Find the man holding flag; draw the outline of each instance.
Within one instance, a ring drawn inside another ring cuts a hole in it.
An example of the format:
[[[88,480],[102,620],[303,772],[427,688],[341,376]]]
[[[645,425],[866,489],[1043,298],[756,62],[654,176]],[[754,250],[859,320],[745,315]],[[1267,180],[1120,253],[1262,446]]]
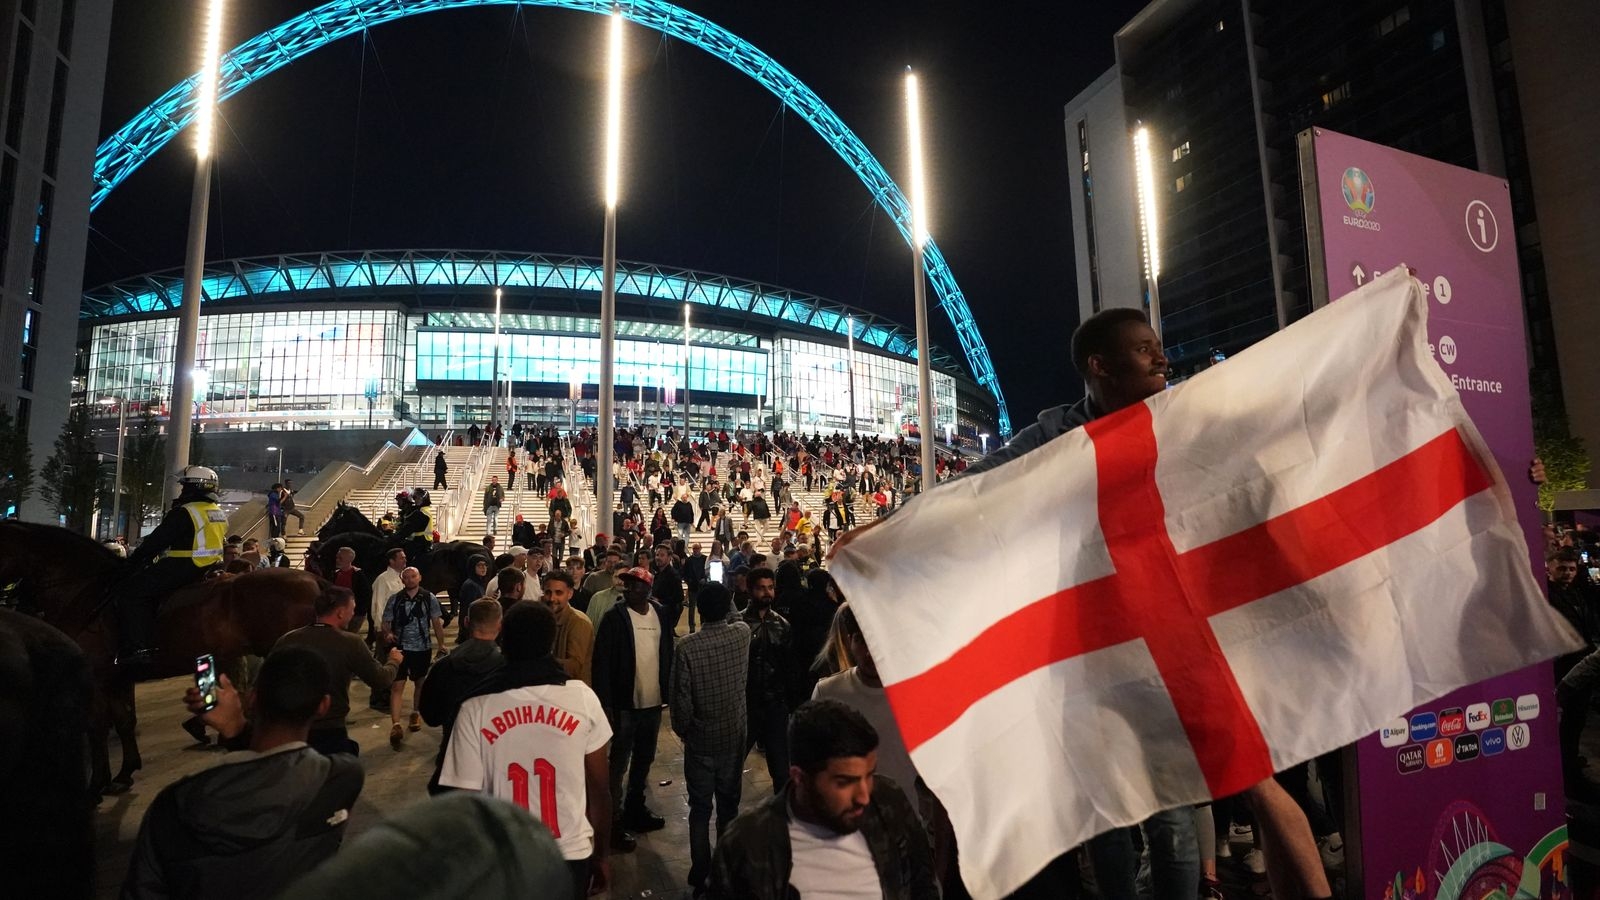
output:
[[[1093,836],[1211,797],[1244,793],[1255,807],[1275,897],[1324,898],[1330,890],[1304,815],[1271,774],[1358,739],[1406,710],[1463,685],[1532,664],[1576,645],[1575,634],[1540,601],[1508,492],[1487,450],[1428,350],[1425,297],[1401,268],[1169,392],[1160,341],[1138,312],[1111,312],[1087,321],[1074,337],[1072,354],[1089,390],[1084,402],[1052,410],[961,479],[839,542],[835,570],[873,648],[907,747],[925,781],[948,809],[960,843],[963,880],[976,898],[1014,891],[1055,856]],[[1047,564],[1007,568],[990,603],[929,611],[917,598],[948,595],[974,566],[998,553]],[[1037,779],[1007,782],[993,773],[1035,771]],[[970,525],[974,506],[1007,514],[981,516],[976,535]],[[1041,782],[1054,802],[1036,802]]]

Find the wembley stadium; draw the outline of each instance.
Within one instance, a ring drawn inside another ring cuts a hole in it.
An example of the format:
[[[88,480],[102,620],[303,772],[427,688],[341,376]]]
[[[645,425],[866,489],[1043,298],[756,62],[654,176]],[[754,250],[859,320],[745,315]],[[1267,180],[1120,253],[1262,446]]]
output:
[[[497,374],[516,421],[565,426],[594,424],[598,399],[601,262],[595,258],[468,250],[403,250],[289,255],[221,260],[205,266],[196,368],[196,418],[205,431],[332,430],[414,425],[431,431],[490,421],[491,389]],[[914,433],[917,405],[915,331],[876,314],[796,291],[730,276],[627,261],[617,267],[616,395],[619,424],[682,425],[685,383],[688,389],[690,429],[849,431],[888,436]],[[119,398],[164,417],[171,388],[182,271],[170,270],[127,278],[89,290],[83,296],[74,389],[82,399]],[[937,438],[971,446],[998,431],[996,402],[951,355],[931,347]]]

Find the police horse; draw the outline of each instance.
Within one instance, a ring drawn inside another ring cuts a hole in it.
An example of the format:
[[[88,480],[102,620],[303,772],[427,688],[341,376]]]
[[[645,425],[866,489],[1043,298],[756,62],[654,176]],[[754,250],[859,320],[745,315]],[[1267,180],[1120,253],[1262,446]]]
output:
[[[170,593],[161,603],[156,630],[157,654],[134,673],[114,663],[119,647],[114,603],[119,583],[130,574],[130,564],[93,540],[56,526],[0,521],[0,588],[5,588],[6,604],[53,626],[79,646],[87,662],[92,690],[89,714],[90,796],[125,793],[142,763],[136,739],[135,682],[193,674],[195,657],[211,653],[222,671],[230,671],[246,655],[265,656],[282,634],[313,621],[313,605],[324,583],[314,575],[298,569],[271,568],[240,575],[205,579]],[[122,746],[121,769],[111,777],[107,740],[114,727]]]

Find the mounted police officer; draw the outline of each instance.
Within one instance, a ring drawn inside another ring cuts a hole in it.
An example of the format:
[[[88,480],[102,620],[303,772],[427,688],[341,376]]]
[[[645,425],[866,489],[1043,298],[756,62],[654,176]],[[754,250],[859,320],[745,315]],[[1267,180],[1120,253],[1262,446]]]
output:
[[[398,531],[409,559],[421,560],[432,550],[435,527],[430,495],[427,490],[418,487],[408,496],[407,503],[402,506],[402,515]]]
[[[117,663],[131,666],[148,663],[154,653],[153,640],[160,602],[169,594],[203,578],[209,569],[222,561],[228,519],[217,504],[218,475],[210,468],[190,465],[179,472],[180,493],[158,527],[148,535],[130,557],[132,573],[122,584],[117,604],[119,631],[123,651]]]

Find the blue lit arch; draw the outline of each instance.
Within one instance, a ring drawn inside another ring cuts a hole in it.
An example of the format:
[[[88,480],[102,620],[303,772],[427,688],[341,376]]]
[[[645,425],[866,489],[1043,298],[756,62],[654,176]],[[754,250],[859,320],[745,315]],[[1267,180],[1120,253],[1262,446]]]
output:
[[[904,194],[860,140],[810,88],[759,49],[713,22],[663,0],[623,0],[618,4],[627,19],[706,50],[764,86],[800,116],[838,153],[869,189],[879,206],[892,217],[903,239],[910,241],[908,204]],[[605,15],[614,7],[610,0],[333,0],[252,38],[227,53],[221,65],[220,102],[306,53],[371,27],[416,14],[473,6],[510,5],[549,6]],[[198,74],[174,86],[107,139],[97,149],[91,210],[98,207],[108,194],[193,120]],[[953,324],[977,383],[995,396],[1001,434],[1008,437],[1012,431],[1007,408],[988,350],[965,299],[937,245],[930,238],[925,247],[925,269],[939,303]]]

